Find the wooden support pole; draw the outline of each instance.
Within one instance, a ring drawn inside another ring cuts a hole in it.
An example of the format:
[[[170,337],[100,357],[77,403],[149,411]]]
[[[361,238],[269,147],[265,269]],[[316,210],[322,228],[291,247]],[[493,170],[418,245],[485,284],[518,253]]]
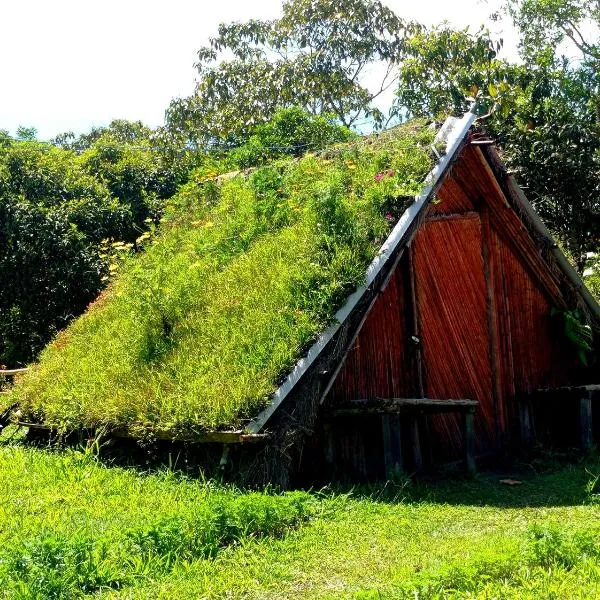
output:
[[[464,448],[465,452],[465,464],[466,472],[470,475],[474,475],[476,471],[475,454],[474,422],[474,410],[470,410],[463,413]]]
[[[589,451],[593,444],[593,433],[592,410],[592,392],[587,391],[582,394],[580,401],[580,439],[581,449],[585,452]]]
[[[522,446],[530,446],[532,441],[531,418],[531,405],[530,401],[523,398],[521,398],[518,405],[519,409],[519,419],[521,443]]]
[[[401,439],[400,419],[398,414],[385,415],[381,416],[383,439],[385,478],[390,479],[400,476],[403,470],[403,461]]]
[[[411,444],[413,456],[414,466],[417,471],[423,471],[423,461],[420,438],[419,423],[419,416],[415,414],[411,419],[410,424],[410,430]]]
[[[329,471],[329,475],[333,476],[335,472],[336,462],[335,442],[333,432],[333,426],[329,423],[324,424],[325,448],[325,460]]]

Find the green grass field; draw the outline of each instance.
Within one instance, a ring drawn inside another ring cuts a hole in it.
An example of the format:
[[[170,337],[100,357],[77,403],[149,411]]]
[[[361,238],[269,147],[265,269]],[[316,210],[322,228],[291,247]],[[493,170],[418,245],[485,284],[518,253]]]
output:
[[[24,447],[0,437],[0,598],[30,599],[95,597],[110,598],[353,598],[357,599],[512,598],[596,598],[600,596],[600,504],[595,496],[600,460],[554,464],[551,469],[535,462],[512,474],[523,482],[513,487],[500,484],[501,475],[480,474],[476,479],[405,485],[391,484],[350,491],[244,492],[211,482],[186,478],[171,471],[150,474],[103,465],[89,452],[71,450],[56,452]]]

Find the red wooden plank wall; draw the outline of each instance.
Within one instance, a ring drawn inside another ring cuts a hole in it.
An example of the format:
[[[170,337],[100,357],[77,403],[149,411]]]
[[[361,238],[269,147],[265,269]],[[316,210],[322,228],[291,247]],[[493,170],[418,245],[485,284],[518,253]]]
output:
[[[333,403],[356,399],[406,397],[413,394],[414,379],[412,376],[406,325],[409,308],[406,295],[408,291],[403,283],[403,274],[407,272],[407,253],[402,258],[387,287],[376,301],[346,360],[345,364],[337,378],[327,400]]]
[[[438,202],[428,208],[427,218],[412,241],[412,258],[405,252],[386,289],[375,303],[328,396],[328,404],[356,399],[410,397],[418,391],[415,349],[410,340],[413,330],[412,284],[415,290],[422,357],[425,396],[433,398],[473,398],[481,403],[475,420],[478,452],[494,451],[517,426],[518,413],[515,396],[539,387],[568,384],[573,362],[554,330],[550,315],[551,307],[562,303],[559,288],[523,224],[508,205],[479,152],[468,146],[438,192]],[[457,456],[462,443],[461,432],[456,419],[450,415],[429,418],[430,436],[434,457]],[[371,426],[368,438],[379,434]],[[372,441],[362,440],[363,451]],[[411,258],[415,282],[411,282]]]
[[[486,287],[482,251],[481,224],[478,216],[427,222],[419,229],[414,242],[414,267],[417,303],[422,339],[425,395],[430,398],[466,398],[479,400],[479,408],[476,414],[476,437],[479,451],[489,448],[494,439],[495,410],[492,387],[492,373],[489,352],[489,336],[486,307]],[[456,417],[449,415],[431,417],[431,427],[436,446],[461,448],[461,432]]]

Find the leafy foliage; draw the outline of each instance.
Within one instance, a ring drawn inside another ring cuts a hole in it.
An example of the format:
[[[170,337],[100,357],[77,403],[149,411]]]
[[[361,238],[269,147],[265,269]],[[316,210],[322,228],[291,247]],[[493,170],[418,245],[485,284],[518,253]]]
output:
[[[223,177],[219,184],[202,173],[172,200],[166,222],[142,254],[124,261],[121,275],[84,316],[64,331],[43,351],[40,361],[13,391],[28,417],[71,428],[83,425],[125,425],[140,436],[147,426],[178,432],[238,426],[261,409],[287,370],[291,368],[306,347],[327,326],[347,294],[361,282],[367,265],[406,206],[406,199],[417,193],[432,163],[429,147],[434,132],[422,123],[414,123],[389,134],[326,151],[319,157],[310,154],[298,161],[286,161],[262,167],[248,176]],[[381,178],[382,170],[392,174]]]
[[[220,24],[217,36],[210,39],[209,45],[199,50],[197,67],[200,78],[194,96],[173,101],[167,113],[167,128],[174,135],[199,145],[244,137],[252,127],[271,118],[277,108],[299,106],[312,114],[331,113],[344,125],[351,126],[361,114],[381,121],[384,117],[371,103],[394,82],[393,66],[402,51],[406,26],[392,11],[376,0],[352,0],[341,5],[331,0],[289,0],[284,3],[282,17],[271,21],[252,20],[245,23]],[[387,67],[377,90],[371,91],[361,81],[366,69],[375,62],[383,62]]]
[[[7,136],[0,146],[0,311],[0,364],[15,366],[30,361],[48,341],[73,318],[81,313],[105,285],[108,275],[107,249],[111,240],[134,243],[150,222],[159,220],[164,200],[175,192],[176,182],[159,157],[140,146],[139,129],[136,124],[133,134],[126,138],[117,136],[113,128],[98,134],[86,149],[75,141],[72,146],[81,152],[32,140],[18,141]],[[125,125],[122,121],[118,130],[124,135]]]
[[[333,116],[321,115],[314,116],[297,107],[276,110],[272,119],[255,127],[246,141],[240,146],[230,151],[224,158],[224,164],[236,168],[244,169],[261,165],[270,160],[287,156],[299,156],[308,152],[314,152],[336,143],[347,141],[357,136],[345,127],[337,125]]]

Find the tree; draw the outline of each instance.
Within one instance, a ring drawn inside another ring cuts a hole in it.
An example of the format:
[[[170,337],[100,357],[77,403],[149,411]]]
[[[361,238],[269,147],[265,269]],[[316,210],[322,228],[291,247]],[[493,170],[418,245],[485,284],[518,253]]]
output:
[[[258,125],[252,129],[248,138],[244,144],[228,152],[225,160],[233,169],[259,166],[267,161],[284,156],[299,156],[308,152],[319,150],[336,143],[347,141],[356,135],[347,128],[336,123],[333,115],[311,115],[297,107],[276,110],[270,121]]]
[[[507,11],[522,34],[521,49],[528,62],[534,61],[547,48],[551,48],[555,54],[566,39],[579,51],[584,60],[594,62],[597,67],[600,62],[600,45],[598,38],[600,23],[600,3],[596,0],[508,0]]]
[[[149,130],[137,123],[115,122],[109,127],[78,138],[63,136],[63,147],[31,140],[17,140],[0,131],[0,363],[15,366],[32,360],[55,333],[83,311],[102,289],[108,280],[110,254],[121,252],[132,245],[149,226],[148,221],[160,217],[166,199],[175,192],[177,183],[159,153],[153,152],[147,137]]]
[[[284,3],[282,18],[269,21],[252,20],[245,23],[220,24],[217,37],[210,39],[208,46],[200,49],[196,66],[199,76],[195,95],[173,101],[167,112],[167,127],[172,134],[182,137],[189,143],[201,145],[232,142],[237,145],[255,125],[268,120],[278,108],[298,106],[313,114],[332,113],[343,125],[352,126],[360,116],[372,117],[380,123],[384,115],[373,106],[373,101],[394,83],[395,64],[402,54],[406,32],[411,26],[403,22],[378,0],[351,0],[341,3],[330,0],[289,0]],[[363,80],[366,69],[376,63],[384,63],[383,73],[375,90],[367,89]]]
[[[506,93],[519,77],[519,71],[504,61],[497,58],[497,53],[502,46],[502,41],[493,41],[486,30],[482,29],[474,34],[467,29],[457,31],[446,24],[428,30],[424,28],[407,40],[405,57],[400,66],[398,78],[397,99],[394,112],[400,116],[444,118],[450,114],[461,115],[472,107],[477,98],[483,111],[489,108],[492,91],[496,96]]]

